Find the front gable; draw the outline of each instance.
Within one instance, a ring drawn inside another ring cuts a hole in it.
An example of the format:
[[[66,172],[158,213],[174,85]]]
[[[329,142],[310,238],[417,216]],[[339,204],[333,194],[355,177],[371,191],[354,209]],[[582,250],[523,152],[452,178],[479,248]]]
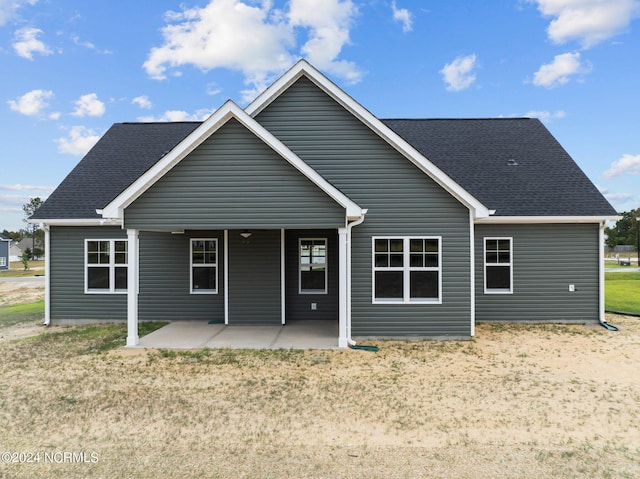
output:
[[[238,224],[244,227],[273,227],[275,223],[267,218],[270,214],[282,218],[278,226],[304,227],[316,219],[321,227],[343,227],[347,220],[360,218],[363,214],[362,209],[315,171],[235,104],[229,101],[218,110],[98,213],[105,219],[122,221],[126,209],[129,215],[128,228],[183,229],[194,227],[231,227]],[[191,167],[180,168],[163,179],[187,158],[195,160],[187,162]],[[213,166],[207,159],[209,154],[219,163]],[[336,210],[342,210],[341,221],[336,222]],[[220,169],[219,173],[212,173],[211,167]],[[201,181],[203,173],[208,179],[208,183]],[[199,192],[213,196],[205,199]],[[315,199],[314,207],[309,210],[309,204]],[[230,175],[230,182],[225,182],[225,175]],[[159,181],[159,186],[145,196]],[[317,214],[316,210],[331,210]],[[265,218],[260,218],[259,212],[265,213]],[[220,139],[220,146],[215,145],[216,139]]]
[[[171,229],[296,228],[342,227],[345,222],[345,208],[332,199],[316,185],[238,121],[231,118],[159,179],[139,197],[124,210],[125,228],[150,229]]]

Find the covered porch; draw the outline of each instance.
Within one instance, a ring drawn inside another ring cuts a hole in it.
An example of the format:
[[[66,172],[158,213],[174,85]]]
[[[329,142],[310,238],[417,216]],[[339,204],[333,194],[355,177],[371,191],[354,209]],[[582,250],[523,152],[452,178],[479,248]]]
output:
[[[329,320],[302,320],[289,322],[285,325],[237,325],[213,324],[201,321],[175,321],[141,338],[135,347],[142,348],[200,349],[204,348],[261,349],[333,349],[338,348],[338,322]]]

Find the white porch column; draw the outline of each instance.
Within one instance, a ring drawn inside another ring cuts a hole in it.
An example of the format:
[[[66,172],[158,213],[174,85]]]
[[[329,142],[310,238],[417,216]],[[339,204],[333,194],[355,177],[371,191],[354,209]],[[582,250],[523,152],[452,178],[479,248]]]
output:
[[[348,324],[349,320],[349,313],[350,303],[349,299],[350,287],[348,274],[349,236],[348,228],[338,228],[338,235],[339,257],[338,261],[339,265],[339,332],[338,347],[343,348],[348,347],[349,333],[350,328]]]
[[[50,225],[43,225],[42,227],[45,233],[45,304],[45,312],[44,325],[49,326],[51,322],[51,265],[51,258]]]
[[[127,229],[128,247],[128,274],[127,281],[128,285],[127,298],[127,321],[128,329],[126,345],[130,347],[137,345],[139,340],[138,333],[138,301],[139,267],[138,255],[139,251],[138,230],[134,229]]]

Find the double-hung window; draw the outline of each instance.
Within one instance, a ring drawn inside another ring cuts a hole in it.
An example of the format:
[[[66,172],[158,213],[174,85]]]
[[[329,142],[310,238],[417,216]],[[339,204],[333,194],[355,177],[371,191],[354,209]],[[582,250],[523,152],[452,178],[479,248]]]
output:
[[[302,294],[327,294],[327,238],[301,238],[299,241],[299,292]]]
[[[0,257],[0,267],[4,267],[8,264],[7,263],[6,257]]]
[[[191,262],[190,274],[191,278],[191,294],[217,294],[217,276],[218,254],[218,239],[191,239],[191,248],[190,246]]]
[[[126,240],[85,240],[85,293],[127,293],[128,264],[128,244]]]
[[[385,238],[373,237],[373,303],[441,303],[441,237],[391,237]]]
[[[512,249],[513,243],[512,238],[503,237],[485,238],[484,246],[485,264],[485,293],[500,294],[509,294],[513,292],[513,286]]]

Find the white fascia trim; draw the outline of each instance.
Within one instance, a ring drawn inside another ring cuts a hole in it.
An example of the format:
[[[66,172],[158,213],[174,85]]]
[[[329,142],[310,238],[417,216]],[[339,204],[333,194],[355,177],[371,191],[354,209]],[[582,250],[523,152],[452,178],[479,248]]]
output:
[[[301,77],[304,75],[360,120],[421,170],[473,212],[475,217],[489,217],[489,210],[485,206],[428,159],[371,113],[305,60],[300,60],[253,101],[245,110],[251,117],[255,117],[282,93]]]
[[[599,223],[605,221],[615,221],[621,217],[615,216],[609,216],[605,217],[601,216],[494,216],[486,218],[476,218],[474,223],[491,224],[561,224],[584,223]]]
[[[281,142],[237,105],[229,100],[144,174],[140,177],[103,209],[103,217],[122,219],[126,208],[170,170],[202,143],[232,118],[238,121],[310,180],[341,206],[345,208],[347,219],[357,218],[362,215],[362,209],[327,181]]]
[[[107,219],[94,218],[90,219],[30,219],[28,223],[38,224],[42,224],[50,226],[122,226],[122,221],[118,219]]]

